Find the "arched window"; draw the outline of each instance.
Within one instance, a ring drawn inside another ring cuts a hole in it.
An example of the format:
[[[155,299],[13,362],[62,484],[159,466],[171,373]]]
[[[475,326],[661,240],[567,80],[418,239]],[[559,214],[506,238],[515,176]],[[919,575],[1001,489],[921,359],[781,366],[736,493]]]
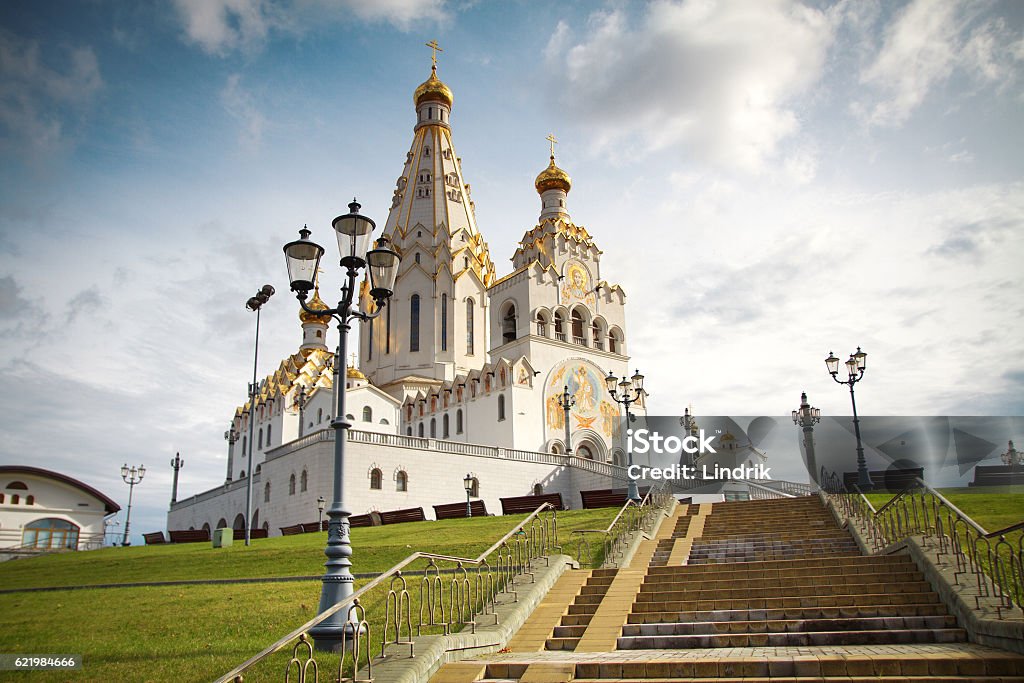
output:
[[[259,475],[261,472],[261,464],[257,464],[257,465],[254,471],[256,475]]]
[[[323,416],[323,409],[319,408],[317,412],[317,422],[318,424],[322,422]]]
[[[20,481],[14,481],[7,485],[5,489],[12,490],[28,490],[27,485]]]
[[[380,469],[374,467],[370,474],[370,489],[374,490],[378,490],[382,489],[382,473]]]
[[[54,549],[58,548],[71,549],[77,549],[78,544],[80,527],[69,521],[55,518],[46,518],[26,523],[23,529],[22,546],[35,549]]]
[[[596,320],[592,323],[591,332],[592,345],[599,350],[603,350],[603,344],[601,338],[602,336],[600,326]]]
[[[448,295],[443,292],[441,299],[441,350],[446,352],[448,343]]]
[[[239,478],[244,479],[246,475],[246,471],[244,469],[240,472],[239,477]]]
[[[379,422],[379,424],[384,425],[388,425],[391,423],[385,418],[381,418]]]
[[[416,264],[420,264],[421,262],[421,254],[417,251],[414,255],[414,260]]]
[[[474,355],[475,338],[474,331],[474,314],[475,304],[473,298],[469,297],[466,303],[466,327],[467,355]]]
[[[269,449],[271,445],[272,426],[273,425],[267,425],[266,445]]]
[[[543,488],[542,484],[538,483],[536,483],[533,487],[533,495],[542,495],[543,493]]]
[[[502,339],[503,343],[507,343],[513,341],[517,338],[517,318],[515,305],[510,303],[505,311],[502,320]]]
[[[2,493],[0,493],[0,504],[3,504],[5,501],[5,495]]]
[[[251,528],[257,528],[259,525],[259,510],[258,508],[253,512],[252,523]]]
[[[245,530],[245,519],[243,515],[239,513],[234,520],[232,527],[232,529],[237,530]]]
[[[289,480],[289,495],[295,495],[296,491],[296,477],[294,473],[291,473]]]
[[[308,474],[305,469],[301,472],[300,481],[300,492],[306,492],[308,487]]]
[[[365,422],[372,422],[373,418],[372,413],[372,408],[369,406],[364,406],[362,413],[362,420]]]
[[[449,414],[445,413],[442,419],[442,438],[447,439],[450,437],[450,421]]]
[[[610,331],[608,339],[609,341],[609,351],[615,353],[623,353],[623,337],[621,331],[616,328]]]
[[[551,452],[554,454],[562,454],[562,444],[558,442],[554,442],[551,446]]]
[[[408,478],[406,472],[400,470],[396,475],[396,490],[400,492],[406,492],[408,489]]]
[[[202,529],[208,534],[209,534],[211,530],[210,525],[207,521],[205,524],[204,522]]]
[[[477,477],[473,477],[471,481],[471,487],[468,494],[472,497],[479,497],[479,481]]]
[[[576,452],[576,456],[590,460],[594,460],[594,456],[589,446],[585,445],[577,446]]]
[[[242,443],[241,454],[243,457],[246,455],[247,441],[247,437],[243,435]]]
[[[548,337],[548,322],[546,316],[542,311],[538,311],[536,321],[537,335],[544,337]]]
[[[463,422],[463,413],[462,409],[458,409],[456,415],[456,434],[462,434],[464,429]]]
[[[564,342],[566,341],[566,337],[563,317],[560,311],[554,314],[554,331],[556,340]]]
[[[264,503],[270,502],[271,488],[271,483],[267,482],[264,487]]]
[[[258,449],[262,451],[263,445],[263,430],[261,427],[258,433]]]
[[[498,421],[504,420],[506,416],[505,403],[505,395],[498,395]]]
[[[582,315],[578,310],[574,310],[571,314],[572,328],[573,342],[580,345],[585,345],[584,330],[584,321]]]
[[[411,426],[407,426],[406,431],[406,435],[411,437],[413,433],[412,427]]]
[[[420,438],[424,437],[424,426],[422,422],[419,422],[417,430],[417,434]]]
[[[12,494],[11,499],[11,503],[12,505],[16,505],[20,503],[20,498],[19,494]]]
[[[420,303],[420,298],[418,294],[413,294],[410,301],[410,351],[413,352],[419,351]]]
[[[436,438],[436,418],[431,418],[430,425],[430,438]]]

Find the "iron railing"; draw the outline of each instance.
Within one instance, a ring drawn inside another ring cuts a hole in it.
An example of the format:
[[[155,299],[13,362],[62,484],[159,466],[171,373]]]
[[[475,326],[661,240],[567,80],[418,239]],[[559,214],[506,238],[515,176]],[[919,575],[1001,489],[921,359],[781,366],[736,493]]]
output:
[[[369,683],[372,679],[374,632],[381,628],[380,657],[384,656],[389,645],[409,646],[409,657],[415,656],[415,636],[430,628],[446,634],[469,627],[474,634],[480,617],[491,616],[498,624],[498,595],[509,595],[518,602],[515,580],[523,575],[533,579],[532,566],[539,560],[548,561],[547,555],[560,549],[557,532],[557,511],[550,503],[544,503],[476,558],[467,558],[416,551],[379,575],[351,595],[295,629],[218,679],[216,683],[241,683],[244,675],[290,645],[292,649],[284,675],[285,683],[317,683],[321,667],[308,631],[340,611],[345,615],[340,651],[349,656],[338,656],[336,680]],[[375,596],[382,604],[384,614],[368,615],[372,591],[377,590]],[[425,566],[405,571],[417,561],[426,561]],[[350,666],[352,675],[345,675]]]
[[[664,482],[652,490],[638,503],[628,499],[606,529],[584,529],[574,530],[570,536],[570,548],[574,537],[576,542],[576,559],[581,565],[595,568],[604,567],[618,561],[628,546],[628,542],[636,532],[643,531],[650,532],[659,512],[667,508],[673,497]],[[598,535],[601,552],[595,555],[591,539]]]
[[[866,541],[873,552],[880,552],[892,544],[914,536],[920,536],[924,546],[936,551],[939,566],[952,566],[956,586],[965,578],[974,585],[976,607],[980,609],[982,599],[994,599],[998,618],[1016,608],[1024,611],[1024,534],[1019,535],[1015,543],[1007,534],[1024,529],[1024,520],[990,533],[942,495],[919,479],[877,509],[855,485],[852,492],[848,491],[837,474],[821,468],[821,491],[826,500],[833,502],[836,510],[846,518],[860,521],[867,533]]]
[[[750,500],[755,500],[778,499],[785,498],[796,498],[796,494],[790,493],[776,487],[772,487],[749,480],[745,482],[748,488]]]

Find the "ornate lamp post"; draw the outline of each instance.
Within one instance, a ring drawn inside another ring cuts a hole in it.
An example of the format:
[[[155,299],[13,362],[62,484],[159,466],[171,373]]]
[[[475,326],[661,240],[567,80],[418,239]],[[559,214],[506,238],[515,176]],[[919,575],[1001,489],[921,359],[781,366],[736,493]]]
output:
[[[466,512],[466,518],[472,518],[471,504],[471,500],[470,500],[473,488],[474,480],[472,474],[467,474],[464,478],[464,487],[467,495]]]
[[[623,377],[621,381],[611,373],[605,378],[608,391],[614,401],[624,406],[626,417],[626,423],[627,429],[632,419],[630,411],[630,405],[641,399],[645,394],[643,387],[644,376],[637,371],[629,380]],[[640,502],[639,492],[635,479],[629,478],[627,497],[635,502]],[[629,447],[629,441],[627,438],[627,447],[628,467],[633,465],[632,451]]]
[[[323,496],[319,496],[317,500],[318,518],[318,527],[321,531],[323,526],[322,522],[323,514],[326,505],[326,501]]]
[[[806,392],[802,392],[800,408],[792,411],[792,418],[795,425],[802,427],[804,435],[805,448],[807,455],[807,466],[811,479],[816,481],[818,476],[814,451],[813,432],[813,425],[820,422],[820,409],[809,406]]]
[[[563,393],[559,398],[558,402],[564,412],[565,441],[566,453],[568,455],[572,453],[571,437],[570,430],[570,410],[575,404],[575,397],[569,393],[568,386],[565,385]]]
[[[332,426],[335,430],[333,486],[332,502],[327,512],[329,519],[328,538],[325,553],[327,558],[319,607],[320,614],[353,593],[354,579],[350,571],[352,552],[349,537],[349,512],[342,501],[345,448],[349,424],[345,418],[345,379],[347,371],[347,337],[352,319],[364,322],[379,316],[393,292],[399,261],[398,253],[389,248],[386,238],[377,239],[376,248],[370,250],[374,221],[358,213],[360,206],[354,199],[349,205],[349,213],[335,218],[333,223],[341,256],[340,264],[346,274],[341,299],[335,308],[312,310],[306,304],[324,249],[309,240],[310,232],[306,227],[299,231],[301,239],[285,244],[284,250],[291,287],[305,311],[318,316],[331,316],[338,323],[339,341],[333,366],[333,377],[336,406]],[[345,615],[340,611],[310,630],[319,650],[338,650],[343,636]],[[368,269],[371,288],[369,294],[377,308],[373,313],[362,312],[355,300],[359,271],[364,268]]]
[[[684,415],[680,418],[679,422],[684,431],[684,436],[697,436],[699,428],[698,424],[694,415],[690,413],[689,406],[684,411]],[[697,456],[683,451],[681,455],[681,465],[693,466]]]
[[[169,462],[174,471],[172,491],[171,504],[175,503],[177,499],[178,483],[179,471],[183,466],[185,461],[180,458],[180,453],[176,453],[175,458]]]
[[[121,475],[123,479],[130,487],[129,500],[126,514],[126,518],[122,543],[123,547],[131,544],[129,535],[130,527],[130,518],[134,486],[142,481],[145,473],[145,468],[143,464],[137,468],[134,466],[130,467],[125,463],[121,469]]]
[[[839,359],[830,351],[829,357],[825,359],[828,372],[837,383],[849,386],[853,413],[853,421],[857,445],[857,461],[858,481],[857,486],[864,491],[869,490],[872,486],[865,459],[859,426],[859,419],[857,414],[854,391],[854,385],[863,378],[866,366],[866,354],[857,346],[857,352],[851,355],[845,363],[848,379],[844,381],[838,379],[839,365]]]
[[[239,431],[235,430],[232,423],[232,425],[224,434],[224,438],[229,444],[229,452],[228,471],[226,481],[231,481],[232,477],[233,469],[232,456],[233,458],[233,447],[240,437]]]
[[[304,418],[303,409],[311,397],[312,389],[307,393],[307,389],[304,385],[299,385],[294,400],[294,405],[298,410],[299,421],[298,428],[298,436],[300,439],[303,435],[303,424]]]
[[[251,529],[253,478],[253,459],[252,455],[255,444],[254,435],[256,414],[255,410],[256,398],[258,394],[257,372],[260,314],[261,308],[275,292],[274,286],[266,284],[252,297],[246,302],[246,308],[257,313],[254,352],[253,379],[249,387],[249,431],[247,447],[247,461],[246,468],[247,482],[246,486],[245,529],[245,545],[249,546],[251,542]]]

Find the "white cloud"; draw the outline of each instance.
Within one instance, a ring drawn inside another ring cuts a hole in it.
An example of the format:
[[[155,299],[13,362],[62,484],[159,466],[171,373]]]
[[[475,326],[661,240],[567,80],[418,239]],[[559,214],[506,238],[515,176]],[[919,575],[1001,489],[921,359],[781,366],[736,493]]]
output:
[[[0,29],[0,145],[15,148],[27,148],[32,151],[51,151],[67,141],[66,125],[70,122],[74,122],[89,105],[103,85],[96,55],[90,47],[77,47],[66,50],[66,63],[59,67],[50,66],[38,43],[22,39]]]
[[[221,93],[221,101],[227,112],[241,124],[239,135],[239,144],[244,148],[252,151],[260,146],[264,129],[267,121],[257,106],[253,95],[240,85],[240,77],[237,73],[229,76],[226,84]]]
[[[780,0],[752,3],[658,1],[648,6],[634,28],[624,10],[599,11],[590,16],[586,30],[573,38],[564,24],[559,24],[547,44],[548,71],[553,75],[552,87],[563,110],[592,125],[603,152],[624,148],[648,151],[681,146],[700,158],[723,166],[759,172],[779,153],[780,144],[800,131],[800,122],[793,105],[821,76],[826,53],[833,38],[833,27],[827,15],[815,9]]]
[[[874,125],[895,126],[903,124],[935,88],[946,82],[958,70],[969,78],[982,83],[997,83],[1003,88],[1013,80],[1015,64],[1020,61],[1019,40],[1000,17],[989,18],[978,24],[978,13],[984,6],[962,0],[913,0],[886,29],[883,45],[872,61],[860,74],[860,82],[875,89],[875,97],[855,103],[855,108],[867,122]]]
[[[237,50],[252,51],[260,49],[272,32],[286,32],[300,35],[312,28],[319,28],[325,23],[344,22],[352,19],[372,23],[382,22],[390,24],[403,31],[409,30],[415,22],[441,22],[447,18],[444,0],[295,0],[288,2],[271,2],[267,0],[175,0],[187,41],[198,45],[207,53],[222,56]]]

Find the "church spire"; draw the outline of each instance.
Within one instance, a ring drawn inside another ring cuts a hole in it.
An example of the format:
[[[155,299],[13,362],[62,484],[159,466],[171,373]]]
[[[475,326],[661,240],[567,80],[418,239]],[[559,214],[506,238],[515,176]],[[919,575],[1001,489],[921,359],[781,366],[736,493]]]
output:
[[[542,210],[540,216],[540,220],[547,218],[562,218],[567,222],[571,220],[566,208],[567,195],[571,188],[571,179],[569,175],[555,164],[554,146],[557,142],[554,136],[549,134],[546,138],[550,145],[550,158],[549,165],[537,177],[535,181],[535,187],[542,199]]]

